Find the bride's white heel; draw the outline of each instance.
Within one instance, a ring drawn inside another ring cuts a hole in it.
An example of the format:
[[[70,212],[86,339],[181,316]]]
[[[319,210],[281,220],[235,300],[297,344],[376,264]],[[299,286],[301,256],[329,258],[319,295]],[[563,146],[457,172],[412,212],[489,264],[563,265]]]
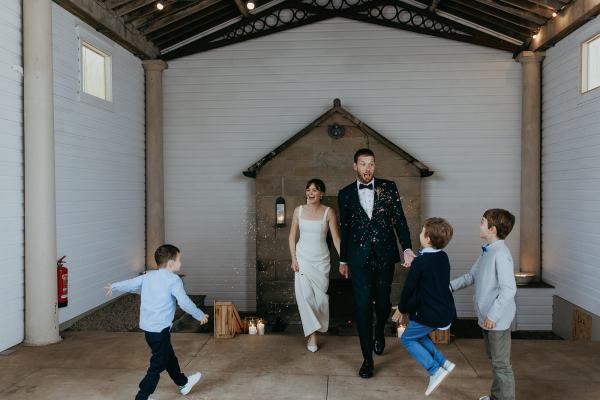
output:
[[[312,334],[308,341],[307,346],[307,348],[310,352],[315,353],[318,349],[318,347],[316,343],[316,336],[315,338]]]

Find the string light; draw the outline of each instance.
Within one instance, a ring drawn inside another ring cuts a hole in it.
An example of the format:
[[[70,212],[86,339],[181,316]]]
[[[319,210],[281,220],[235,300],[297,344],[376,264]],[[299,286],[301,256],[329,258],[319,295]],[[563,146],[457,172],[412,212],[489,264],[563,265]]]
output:
[[[557,12],[553,12],[552,15],[553,19],[554,18],[559,14]]]
[[[249,0],[248,2],[247,0],[246,6],[248,10],[253,10],[255,8],[255,4],[254,0]]]
[[[157,1],[156,8],[159,10],[163,10],[164,8],[164,7],[163,3],[159,1],[158,3]]]

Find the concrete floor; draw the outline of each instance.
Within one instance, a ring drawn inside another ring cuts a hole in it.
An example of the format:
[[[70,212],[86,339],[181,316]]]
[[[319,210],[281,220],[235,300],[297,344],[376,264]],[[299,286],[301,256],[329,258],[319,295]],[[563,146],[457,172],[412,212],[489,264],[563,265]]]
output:
[[[424,399],[427,375],[394,338],[387,338],[387,347],[384,355],[376,358],[376,376],[368,381],[356,376],[361,360],[357,337],[320,336],[321,348],[315,355],[305,351],[303,337],[288,335],[269,335],[262,337],[242,335],[232,339],[216,340],[207,334],[173,333],[173,344],[184,372],[202,371],[204,377],[188,396],[180,396],[166,373],[162,375],[155,397],[159,400],[182,399],[311,399],[345,400],[358,399]],[[149,351],[141,333],[66,332],[62,343],[40,348],[19,346],[11,354],[0,356],[0,399],[57,400],[133,399],[139,382],[148,365]],[[600,399],[600,343],[513,340],[513,365],[516,377],[517,399],[571,400]],[[481,340],[458,340],[450,345],[441,347],[446,356],[457,364],[456,370],[429,399],[477,399],[488,391],[491,381],[491,373]]]

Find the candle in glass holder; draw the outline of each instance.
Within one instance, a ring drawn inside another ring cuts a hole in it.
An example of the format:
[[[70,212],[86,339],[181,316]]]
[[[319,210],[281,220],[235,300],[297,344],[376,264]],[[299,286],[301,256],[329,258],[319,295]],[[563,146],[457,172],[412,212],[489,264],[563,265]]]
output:
[[[259,320],[257,324],[258,331],[258,335],[264,335],[265,331],[265,326],[262,320]]]
[[[251,335],[256,335],[257,333],[257,329],[256,327],[252,322],[250,326],[249,325],[249,329],[248,333]]]

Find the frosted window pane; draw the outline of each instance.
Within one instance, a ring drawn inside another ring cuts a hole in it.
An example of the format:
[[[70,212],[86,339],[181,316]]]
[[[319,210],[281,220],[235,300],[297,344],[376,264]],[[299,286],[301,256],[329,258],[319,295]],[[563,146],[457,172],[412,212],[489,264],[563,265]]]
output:
[[[83,79],[83,91],[89,94],[106,100],[106,65],[105,65],[107,57],[91,49],[86,46],[82,46],[82,57]]]
[[[590,90],[600,86],[600,38],[597,38],[588,43],[587,48],[588,54],[587,61],[588,63],[587,68],[588,84],[587,90]]]

